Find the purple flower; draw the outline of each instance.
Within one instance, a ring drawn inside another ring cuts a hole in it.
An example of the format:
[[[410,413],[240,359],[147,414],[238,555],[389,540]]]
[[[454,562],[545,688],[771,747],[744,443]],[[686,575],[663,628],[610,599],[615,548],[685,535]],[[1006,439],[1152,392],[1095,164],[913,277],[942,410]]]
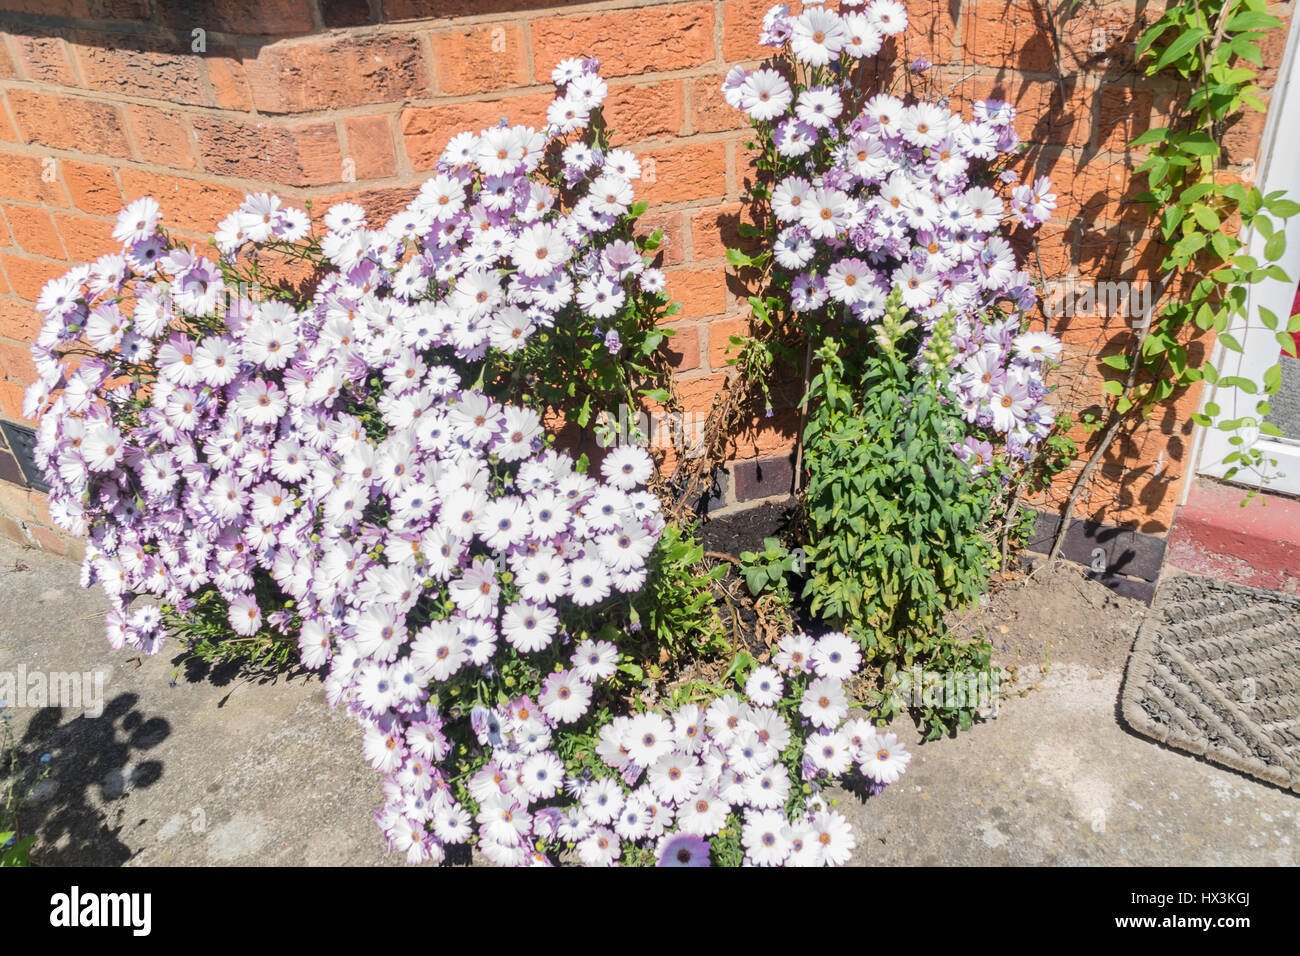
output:
[[[656,867],[710,867],[710,843],[701,837],[689,834],[678,833],[664,840],[660,848]]]

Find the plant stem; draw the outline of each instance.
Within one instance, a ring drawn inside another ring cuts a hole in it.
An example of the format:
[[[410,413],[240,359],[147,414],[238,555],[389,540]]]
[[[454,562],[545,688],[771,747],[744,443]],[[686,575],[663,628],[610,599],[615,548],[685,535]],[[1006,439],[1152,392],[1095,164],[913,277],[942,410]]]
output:
[[[809,335],[806,347],[804,367],[802,395],[804,400],[801,405],[798,431],[796,435],[796,456],[795,461],[792,493],[796,496],[800,493],[802,482],[803,434],[806,423],[808,407],[807,399],[811,376],[810,377],[813,348],[812,336]]]
[[[1048,563],[1053,562],[1059,555],[1063,542],[1071,524],[1075,507],[1091,475],[1105,454],[1122,424],[1126,421],[1133,410],[1142,406],[1134,402],[1126,412],[1120,412],[1118,399],[1127,397],[1135,385],[1138,372],[1142,364],[1143,348],[1151,330],[1153,318],[1157,311],[1157,307],[1174,275],[1171,270],[1163,275],[1152,299],[1152,303],[1143,318],[1137,340],[1132,350],[1133,360],[1126,379],[1124,387],[1112,409],[1110,419],[1096,447],[1073,485],[1062,512],[1060,524],[1047,558]]]

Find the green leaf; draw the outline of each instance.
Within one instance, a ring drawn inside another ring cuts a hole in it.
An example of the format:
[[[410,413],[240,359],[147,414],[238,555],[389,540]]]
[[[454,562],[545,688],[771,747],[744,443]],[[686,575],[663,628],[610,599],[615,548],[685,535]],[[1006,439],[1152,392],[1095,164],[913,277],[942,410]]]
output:
[[[1270,212],[1279,217],[1285,219],[1293,216],[1300,212],[1300,204],[1292,200],[1283,198],[1275,198],[1270,200],[1266,200],[1264,205]]]
[[[1223,387],[1233,388],[1237,388],[1249,394],[1255,394],[1259,391],[1256,383],[1249,379],[1239,376],[1226,376],[1221,378],[1218,384]]]
[[[1210,156],[1218,154],[1220,148],[1218,143],[1207,133],[1198,131],[1187,135],[1184,141],[1174,144],[1184,152],[1199,156]]]
[[[1175,23],[1168,13],[1144,32],[1138,40],[1136,46],[1136,53],[1140,59],[1149,47]]]
[[[1204,39],[1210,35],[1208,31],[1199,27],[1195,27],[1180,34],[1160,55],[1153,66],[1148,68],[1148,73],[1157,72],[1184,56],[1191,51]]]
[[[1163,142],[1167,140],[1171,131],[1167,128],[1153,128],[1146,131],[1128,143],[1128,147],[1136,147],[1156,142]]]
[[[733,248],[726,249],[726,259],[729,264],[736,267],[747,267],[753,264],[752,258],[740,250]]]
[[[1286,243],[1286,238],[1285,233],[1279,231],[1272,236],[1267,242],[1264,249],[1265,258],[1271,262],[1280,258],[1284,254]]]
[[[1109,355],[1102,358],[1101,363],[1111,368],[1122,371],[1127,371],[1133,366],[1130,357],[1125,354],[1119,354],[1117,355]]]
[[[1244,11],[1236,14],[1227,21],[1226,28],[1229,32],[1238,33],[1249,31],[1276,29],[1283,24],[1277,17],[1261,11]]]
[[[1102,385],[1103,391],[1111,395],[1116,396],[1120,395],[1123,390],[1123,386],[1121,382],[1117,380],[1106,380]]]

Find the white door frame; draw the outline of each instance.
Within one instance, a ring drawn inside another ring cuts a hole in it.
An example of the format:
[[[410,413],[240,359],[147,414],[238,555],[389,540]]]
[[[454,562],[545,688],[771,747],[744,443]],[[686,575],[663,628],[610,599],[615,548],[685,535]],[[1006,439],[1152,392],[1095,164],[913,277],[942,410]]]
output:
[[[1290,276],[1287,283],[1272,278],[1249,286],[1245,316],[1237,318],[1229,330],[1243,346],[1244,352],[1229,351],[1216,341],[1211,360],[1222,376],[1240,376],[1260,384],[1265,371],[1276,363],[1281,350],[1274,334],[1261,323],[1258,310],[1263,305],[1279,318],[1280,328],[1284,328],[1300,281],[1300,215],[1288,221],[1286,252],[1276,263]],[[1300,30],[1300,17],[1293,17],[1286,49],[1265,124],[1256,179],[1263,194],[1285,189],[1288,198],[1300,201]],[[1291,494],[1300,494],[1300,445],[1279,441],[1252,430],[1243,437],[1277,463],[1276,474],[1262,475],[1243,469],[1232,477],[1233,482]],[[1224,457],[1241,446],[1230,444],[1231,433],[1212,427],[1197,427],[1193,456],[1199,474],[1223,477],[1229,467],[1222,464]],[[1203,389],[1201,411],[1210,400],[1220,405],[1222,421],[1256,415],[1255,407],[1263,396],[1216,386]],[[1263,249],[1266,237],[1251,229],[1246,238],[1248,254],[1265,264]],[[1182,498],[1185,502],[1193,482],[1185,481]]]

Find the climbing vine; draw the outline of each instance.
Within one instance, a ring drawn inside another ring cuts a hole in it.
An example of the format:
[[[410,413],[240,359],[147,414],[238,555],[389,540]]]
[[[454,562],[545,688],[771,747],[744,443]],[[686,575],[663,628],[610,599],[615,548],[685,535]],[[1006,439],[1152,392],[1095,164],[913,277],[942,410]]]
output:
[[[1147,419],[1181,390],[1201,380],[1259,396],[1254,415],[1228,419],[1213,401],[1191,417],[1198,424],[1231,432],[1227,479],[1249,468],[1264,478],[1277,464],[1252,443],[1251,435],[1281,435],[1279,428],[1263,419],[1271,412],[1268,398],[1280,388],[1281,366],[1275,364],[1258,381],[1224,374],[1212,360],[1194,361],[1190,341],[1213,329],[1224,349],[1241,354],[1243,345],[1230,328],[1247,320],[1248,287],[1269,278],[1290,281],[1278,264],[1287,243],[1281,224],[1300,211],[1300,204],[1276,192],[1267,194],[1225,171],[1221,138],[1231,119],[1247,110],[1265,112],[1257,70],[1263,66],[1261,43],[1283,23],[1265,10],[1265,0],[1201,0],[1172,6],[1137,39],[1136,52],[1146,76],[1174,76],[1189,85],[1189,94],[1168,118],[1168,125],[1147,130],[1128,145],[1151,148],[1136,173],[1145,174],[1147,190],[1135,198],[1148,206],[1157,232],[1166,247],[1150,309],[1128,347],[1101,359],[1116,374],[1102,386],[1111,400],[1107,416],[1084,418],[1084,424],[1102,435],[1071,490],[1051,556],[1058,554],[1075,505],[1091,475],[1120,430]],[[1288,320],[1260,307],[1259,318],[1289,354],[1296,354],[1291,332],[1300,331],[1300,316]],[[1253,228],[1266,237],[1263,262],[1248,254],[1244,237]]]

